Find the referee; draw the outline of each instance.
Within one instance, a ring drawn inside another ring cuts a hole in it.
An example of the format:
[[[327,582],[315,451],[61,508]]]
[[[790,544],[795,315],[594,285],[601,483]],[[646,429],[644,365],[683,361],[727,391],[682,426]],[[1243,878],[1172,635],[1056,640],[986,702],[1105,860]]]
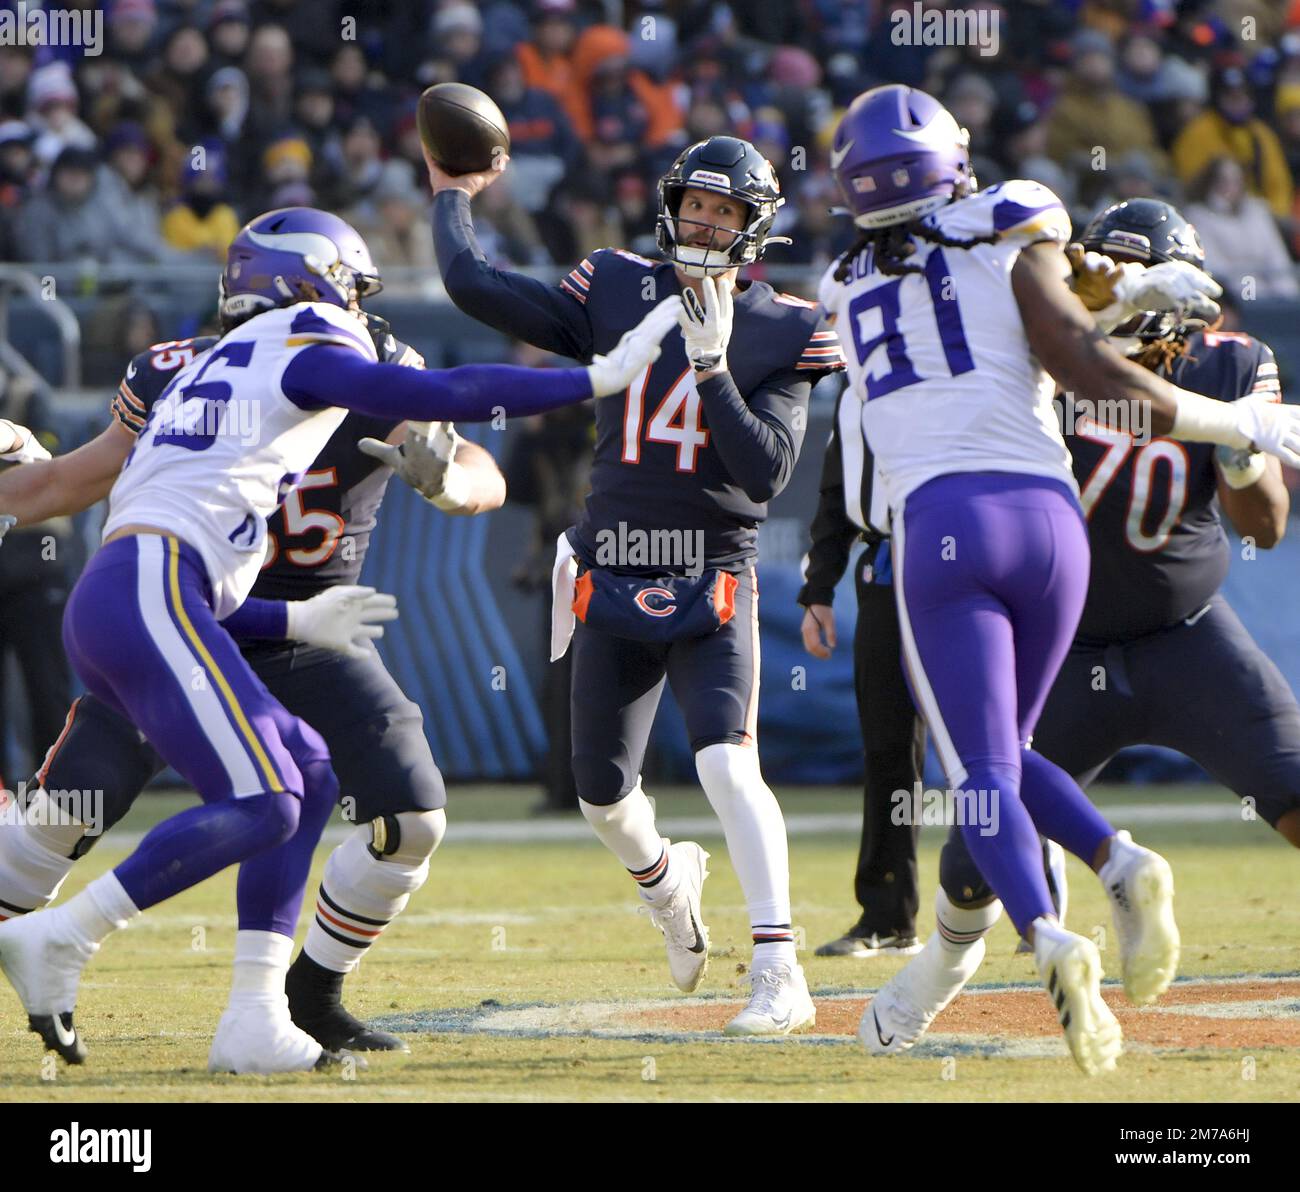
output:
[[[856,924],[842,936],[816,949],[818,956],[910,955],[920,950],[915,929],[918,901],[916,849],[917,826],[891,822],[895,791],[912,792],[924,769],[925,724],[915,711],[903,673],[899,624],[893,590],[887,507],[861,427],[860,402],[846,386],[837,405],[835,422],[823,464],[818,508],[811,527],[812,544],[804,565],[804,583],[797,600],[806,609],[801,627],[804,646],[815,658],[829,658],[837,643],[832,606],[834,588],[843,575],[856,542],[867,543],[854,566],[858,609],[853,649],[855,694],[865,753],[863,825],[853,890],[862,912]]]

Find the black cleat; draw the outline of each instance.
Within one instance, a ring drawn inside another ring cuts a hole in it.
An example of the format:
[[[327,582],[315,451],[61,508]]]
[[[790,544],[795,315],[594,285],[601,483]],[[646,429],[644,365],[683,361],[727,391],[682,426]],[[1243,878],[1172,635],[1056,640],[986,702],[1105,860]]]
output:
[[[290,967],[286,981],[286,993],[293,1022],[320,1043],[326,1052],[364,1052],[387,1051],[409,1052],[409,1045],[397,1035],[370,1028],[347,1011],[340,1002],[344,975],[327,969],[313,961],[303,952]]]
[[[364,1056],[354,1055],[349,1051],[338,1051],[326,1049],[321,1054],[313,1068],[314,1071],[329,1071],[341,1067],[351,1060],[357,1069],[365,1071],[368,1067],[368,1062]]]
[[[922,945],[913,932],[892,932],[883,934],[864,930],[860,922],[842,936],[817,948],[814,955],[865,958],[884,956],[911,956],[921,951]]]
[[[29,1015],[29,1028],[40,1036],[47,1051],[54,1051],[68,1064],[80,1065],[86,1061],[87,1050],[73,1022],[73,1013],[67,1012],[57,1015]]]

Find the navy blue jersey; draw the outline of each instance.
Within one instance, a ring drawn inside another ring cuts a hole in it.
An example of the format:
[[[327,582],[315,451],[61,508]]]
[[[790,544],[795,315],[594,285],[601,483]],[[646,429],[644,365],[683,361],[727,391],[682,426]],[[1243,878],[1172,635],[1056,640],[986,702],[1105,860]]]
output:
[[[1135,447],[1130,436],[1084,421],[1067,437],[1089,527],[1092,556],[1090,587],[1078,634],[1084,641],[1127,641],[1181,621],[1206,604],[1225,578],[1229,563],[1229,545],[1216,507],[1217,476],[1214,445],[1159,438]],[[1186,353],[1163,375],[1180,387],[1227,402],[1249,395],[1281,399],[1275,356],[1266,345],[1243,334],[1206,332],[1191,336]]]
[[[571,536],[578,555],[590,565],[604,562],[597,545],[633,531],[702,531],[705,565],[741,571],[756,555],[757,525],[766,517],[768,492],[749,486],[729,466],[711,428],[706,406],[679,334],[666,336],[661,357],[623,393],[600,398],[595,405],[597,435],[589,498]],[[767,422],[789,451],[791,468],[797,455],[811,382],[825,370],[843,366],[837,338],[821,319],[815,305],[775,291],[766,283],[752,282],[735,295],[733,332],[727,351],[728,372],[749,410]],[[607,353],[646,312],[647,294],[670,294],[680,290],[673,266],[616,249],[595,251],[561,282],[561,288],[586,309],[593,353]],[[682,568],[624,561],[615,570],[651,573]]]
[[[333,585],[357,583],[374,525],[392,470],[357,449],[361,438],[386,439],[399,422],[350,412],[297,486],[268,521],[268,558],[250,595],[273,600],[304,600]],[[139,432],[153,405],[179,370],[219,340],[215,335],[154,345],[131,360],[112,405],[113,416],[133,434]],[[380,361],[410,364],[422,363],[415,350],[387,335],[376,339]]]

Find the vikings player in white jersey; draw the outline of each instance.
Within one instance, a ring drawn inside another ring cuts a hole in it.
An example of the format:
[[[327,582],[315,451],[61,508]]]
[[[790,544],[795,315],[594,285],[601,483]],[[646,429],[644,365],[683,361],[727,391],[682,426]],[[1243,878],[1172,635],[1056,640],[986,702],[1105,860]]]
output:
[[[58,908],[0,925],[0,963],[46,1045],[66,1049],[75,1038],[72,1016],[82,969],[104,938],[142,911],[241,861],[238,889],[239,928],[231,1002],[218,1027],[209,1062],[214,1070],[269,1072],[311,1069],[329,1055],[290,1019],[283,984],[313,849],[338,790],[322,738],[269,695],[219,621],[243,605],[265,556],[266,521],[322,449],[349,410],[418,421],[488,419],[496,413],[534,413],[622,389],[659,354],[659,340],[677,321],[679,297],[661,304],[609,354],[586,368],[541,371],[503,366],[471,366],[438,373],[379,363],[358,300],[380,287],[368,250],[356,231],[335,216],[307,208],[289,208],[257,217],[230,246],[220,294],[227,335],[181,371],[153,409],[111,494],[103,547],[91,560],[68,601],[63,638],[74,667],[90,692],[135,723],[161,755],[196,788],[204,803],[156,826],[129,858]]]
[[[1052,396],[1057,382],[1100,414],[1154,434],[1262,449],[1300,466],[1298,411],[1261,402],[1222,403],[1174,387],[1110,349],[1085,306],[1069,289],[1069,218],[1052,192],[1034,182],[1008,182],[979,193],[971,174],[966,135],[937,100],[915,89],[892,84],[859,95],[836,130],[831,163],[861,238],[825,275],[818,294],[845,344],[850,383],[891,504],[897,597],[907,677],[954,791],[968,850],[1034,954],[1076,1062],[1089,1075],[1113,1068],[1121,1048],[1121,1029],[1100,995],[1101,959],[1093,942],[1061,928],[1044,877],[1039,831],[1096,869],[1112,902],[1127,995],[1139,1005],[1156,1000],[1174,977],[1179,949],[1168,864],[1112,828],[1068,775],[1029,748],[1033,729],[1081,614],[1090,570],[1087,532]],[[858,1035],[872,1053],[895,1051],[920,1032],[882,996],[867,1007]],[[957,909],[939,891],[939,934],[955,942],[982,932],[1000,908]],[[978,949],[954,949],[941,959],[933,981],[960,989],[957,971]],[[1185,265],[1177,275],[1185,286],[1197,271]]]

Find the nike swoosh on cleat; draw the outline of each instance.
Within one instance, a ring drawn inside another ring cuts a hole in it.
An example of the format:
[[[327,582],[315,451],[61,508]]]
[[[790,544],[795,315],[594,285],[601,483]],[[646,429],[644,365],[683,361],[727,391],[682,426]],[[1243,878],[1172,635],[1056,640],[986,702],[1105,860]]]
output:
[[[705,948],[705,944],[697,921],[692,917],[692,926],[695,932],[696,942],[688,951],[695,953],[703,952]]]
[[[793,1010],[787,1012],[783,1019],[773,1019],[778,1030],[785,1031],[790,1027],[793,1015]]]
[[[895,1035],[891,1035],[887,1040],[883,1035],[876,1011],[873,1005],[872,1013],[876,1031],[877,1037],[883,1047],[888,1047],[894,1041]]]

